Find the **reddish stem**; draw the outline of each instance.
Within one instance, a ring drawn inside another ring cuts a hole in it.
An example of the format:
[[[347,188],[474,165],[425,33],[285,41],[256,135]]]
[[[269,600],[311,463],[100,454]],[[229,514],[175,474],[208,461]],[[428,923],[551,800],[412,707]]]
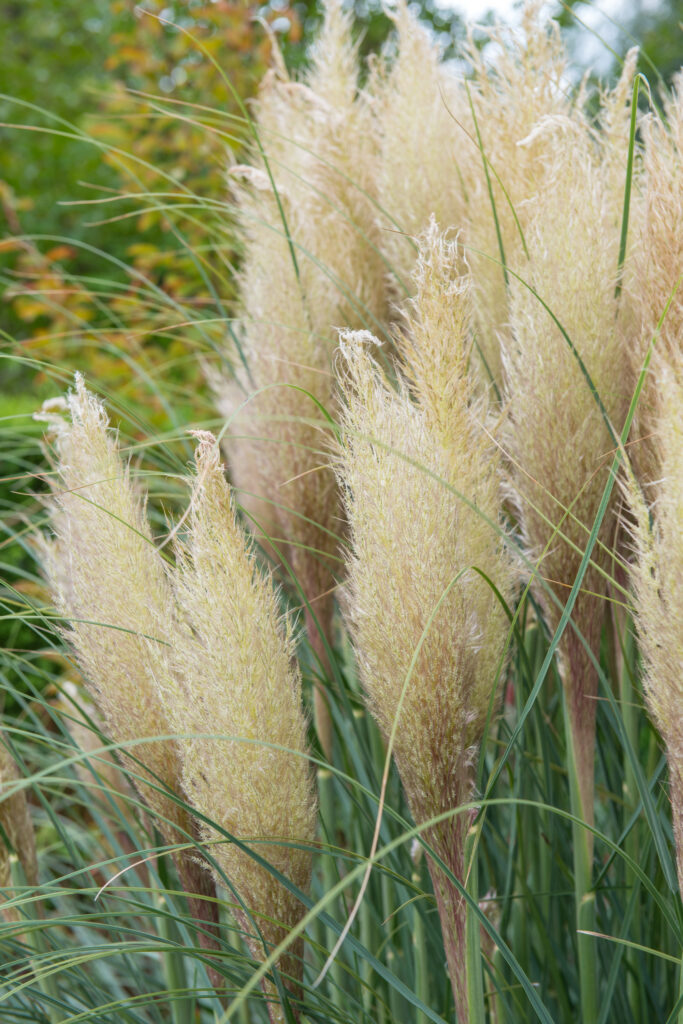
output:
[[[182,886],[185,891],[191,917],[197,926],[197,937],[200,947],[208,953],[217,953],[220,949],[219,909],[216,899],[216,888],[214,880],[209,871],[191,856],[186,853],[180,853],[177,857],[177,865]],[[220,972],[208,962],[207,971],[210,982],[217,992],[225,988],[225,980]]]

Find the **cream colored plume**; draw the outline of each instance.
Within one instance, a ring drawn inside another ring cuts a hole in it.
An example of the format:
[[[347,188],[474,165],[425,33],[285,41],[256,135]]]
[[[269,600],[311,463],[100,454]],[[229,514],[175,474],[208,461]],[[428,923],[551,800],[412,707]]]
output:
[[[653,112],[644,122],[644,164],[639,232],[633,258],[628,290],[636,313],[637,343],[630,350],[634,373],[639,373],[660,319],[671,301],[654,348],[652,368],[647,377],[637,412],[636,444],[632,446],[633,462],[642,486],[646,487],[660,476],[659,449],[655,436],[659,415],[658,369],[667,364],[673,368],[683,363],[683,76],[678,76],[675,90],[665,105],[665,119]]]
[[[474,301],[478,343],[492,379],[501,387],[500,340],[509,330],[509,292],[502,263],[501,244],[506,265],[513,271],[525,275],[527,262],[524,246],[533,200],[548,187],[549,156],[556,140],[548,125],[560,125],[562,130],[571,132],[571,122],[583,123],[580,107],[573,101],[567,83],[568,60],[557,23],[543,18],[538,1],[525,4],[520,32],[514,34],[500,26],[490,31],[491,43],[497,54],[494,62],[484,56],[484,50],[471,43],[468,52],[474,74],[470,91],[477,124],[470,113],[466,125],[472,141],[463,139],[468,197],[465,240],[474,251],[471,256],[475,286]],[[490,184],[500,236],[499,241],[489,189]],[[488,164],[489,182],[484,170],[484,156]],[[480,151],[477,130],[481,139]]]
[[[439,46],[404,1],[400,0],[392,14],[396,28],[396,58],[371,78],[375,130],[380,140],[380,167],[378,183],[382,247],[388,259],[393,296],[399,300],[411,289],[418,248],[418,238],[428,225],[432,214],[442,226],[462,227],[465,220],[467,189],[462,170],[463,150],[469,144],[459,124],[468,118],[466,97],[460,81],[441,64]]]
[[[180,739],[185,791],[196,809],[232,834],[304,891],[309,887],[312,854],[295,844],[310,844],[315,836],[316,810],[307,755],[306,722],[302,711],[301,678],[296,664],[291,629],[279,607],[278,595],[270,579],[261,573],[243,530],[236,522],[230,489],[225,479],[215,437],[201,433],[196,453],[197,473],[192,496],[188,545],[179,548],[175,578],[179,620],[170,655],[173,669],[165,678],[175,681],[164,689],[166,708],[175,730],[200,736]],[[254,926],[260,930],[270,953],[303,914],[304,906],[247,853],[225,840],[215,828],[204,827],[205,839],[221,841],[211,851],[254,920],[254,925],[238,907],[236,914],[247,933],[252,954],[261,961],[266,954]],[[299,943],[279,965],[294,980],[301,978],[301,947]]]
[[[345,496],[350,533],[346,611],[369,704],[385,736],[391,735],[397,715],[394,755],[416,821],[421,822],[467,801],[472,794],[472,768],[488,714],[496,705],[496,689],[507,633],[507,617],[482,573],[509,599],[513,572],[501,538],[497,452],[485,429],[486,406],[475,400],[467,368],[470,351],[471,293],[455,244],[446,243],[433,225],[424,240],[416,278],[417,295],[403,332],[396,340],[405,379],[393,390],[373,358],[365,334],[342,335],[343,434],[337,468]],[[464,903],[437,868],[432,871],[459,1018],[465,1011],[464,942]],[[463,878],[464,840],[471,817],[462,813],[429,830],[428,838],[459,878]]]
[[[327,423],[320,407],[331,410],[335,394],[331,365],[337,326],[366,327],[381,332],[386,318],[385,267],[380,254],[373,197],[376,156],[369,110],[357,87],[358,65],[348,17],[337,0],[329,0],[311,68],[302,82],[294,81],[272,70],[263,83],[255,110],[256,123],[265,157],[255,148],[253,169],[237,168],[239,224],[244,250],[240,280],[240,306],[244,326],[243,351],[248,370],[238,367],[235,380],[218,383],[219,408],[229,422],[228,451],[231,476],[257,523],[284,543],[283,549],[325,635],[329,636],[339,516],[338,500],[333,475],[326,465]],[[323,643],[311,615],[307,615],[311,639],[324,662]],[[331,737],[320,737],[327,750]]]
[[[634,383],[628,371],[623,326],[615,293],[619,258],[619,223],[615,216],[611,172],[586,129],[573,120],[548,127],[552,134],[553,165],[548,172],[547,187],[534,203],[527,234],[530,260],[524,279],[511,285],[510,336],[503,349],[508,411],[505,439],[513,487],[530,556],[539,559],[538,572],[549,589],[537,588],[551,627],[555,628],[576,576],[599,505],[618,436],[624,424]],[[592,822],[594,745],[597,676],[586,650],[570,625],[561,639],[562,673],[573,731],[584,816]],[[607,513],[572,618],[596,657],[598,652],[607,583],[604,575],[610,568],[616,523],[614,499]],[[578,353],[604,407],[601,412],[577,357]],[[540,299],[551,310],[575,346],[575,353]]]
[[[680,360],[676,368],[662,367],[655,379],[659,398],[655,440],[657,458],[660,468],[660,478],[654,489],[652,504],[649,508],[634,478],[629,478],[628,491],[634,522],[632,527],[636,556],[632,571],[635,606],[635,619],[643,661],[645,698],[653,720],[666,745],[679,881],[683,893],[683,680],[681,674],[683,659],[683,365]]]
[[[612,89],[601,91],[599,117],[600,131],[596,133],[595,141],[602,155],[603,171],[606,192],[612,197],[614,219],[620,228],[622,218],[630,139],[631,104],[639,54],[638,47],[632,47],[626,55],[619,78]],[[627,265],[637,252],[641,226],[640,221],[642,213],[638,199],[642,166],[642,147],[637,134],[634,143],[633,185],[630,199],[629,230],[627,252]]]
[[[3,903],[15,894],[11,891],[13,883],[12,879],[11,856],[17,856],[26,881],[29,886],[36,886],[38,882],[37,860],[34,833],[24,788],[10,793],[13,786],[20,778],[18,767],[7,746],[5,738],[0,730],[0,890],[7,890],[0,894],[0,914],[8,921],[17,921],[21,919],[21,912],[16,908],[3,908]],[[5,839],[10,843],[10,850]]]
[[[162,559],[155,548],[141,495],[135,490],[99,398],[87,391],[82,377],[77,374],[75,387],[65,401],[66,419],[55,413],[54,402],[40,417],[48,420],[54,433],[56,462],[50,504],[53,538],[44,544],[45,567],[56,609],[69,623],[63,632],[75,652],[80,668],[114,742],[125,744],[120,753],[130,771],[142,777],[134,781],[146,802],[159,818],[158,827],[168,838],[181,839],[173,825],[189,830],[189,816],[162,791],[164,786],[180,794],[180,766],[177,744],[172,740],[154,741],[154,736],[168,736],[171,731],[158,694],[158,679],[165,663],[162,653],[165,644],[171,594]],[[125,743],[150,738],[127,749]],[[135,763],[134,758],[146,765],[149,775]]]
[[[499,335],[508,328],[508,296],[489,187],[493,194],[506,264],[520,273],[526,264],[522,235],[528,223],[528,202],[544,188],[547,157],[553,138],[539,128],[549,119],[579,117],[566,88],[567,58],[555,24],[543,22],[538,3],[527,3],[521,32],[513,37],[501,27],[490,30],[491,44],[497,51],[495,63],[487,59],[472,41],[466,54],[473,73],[469,80],[440,62],[438,48],[403,2],[397,9],[398,54],[387,75],[377,77],[375,111],[381,146],[380,204],[384,211],[382,245],[402,280],[408,283],[416,255],[415,238],[425,230],[433,213],[443,228],[461,230],[463,242],[470,248],[474,273],[473,312],[477,330],[478,353],[489,369],[481,368],[485,379],[501,384]]]
[[[168,662],[164,654],[174,633],[172,594],[163,561],[153,541],[142,497],[134,488],[101,402],[86,390],[82,377],[77,374],[75,388],[63,403],[50,402],[39,418],[48,419],[55,436],[55,471],[49,505],[54,538],[43,543],[44,565],[57,611],[70,623],[62,633],[75,652],[77,661],[113,742],[122,744],[120,755],[131,780],[152,812],[156,824],[169,843],[185,842],[197,829],[192,817],[166,790],[183,799],[178,743],[172,739],[154,740],[172,734],[159,694]],[[217,909],[213,879],[192,852],[178,851],[175,859],[192,918],[203,924],[197,934],[199,944],[210,951],[216,948]],[[206,967],[213,985],[225,984],[211,964]],[[70,415],[66,420],[55,413],[60,407]]]

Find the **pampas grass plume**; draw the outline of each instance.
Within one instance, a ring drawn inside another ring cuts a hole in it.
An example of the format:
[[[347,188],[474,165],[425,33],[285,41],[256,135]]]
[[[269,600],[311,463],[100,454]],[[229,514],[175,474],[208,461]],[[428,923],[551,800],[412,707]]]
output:
[[[637,413],[636,443],[633,447],[634,467],[642,487],[659,478],[661,447],[657,440],[660,418],[657,364],[680,365],[683,353],[683,72],[677,76],[675,89],[665,103],[665,119],[652,112],[644,122],[643,178],[638,243],[635,248],[628,289],[636,317],[636,343],[629,350],[634,375],[640,372],[646,353],[663,313],[670,302],[656,342],[651,372],[647,376],[644,390]]]
[[[527,236],[531,258],[523,280],[511,283],[510,334],[503,347],[508,413],[505,430],[505,445],[510,457],[512,487],[530,557],[544,556],[538,568],[548,587],[537,589],[551,628],[555,628],[577,572],[601,498],[614,445],[625,420],[633,385],[626,368],[625,340],[616,293],[620,227],[614,215],[610,165],[605,165],[585,125],[575,119],[563,118],[544,124],[552,139],[546,189],[536,198]],[[590,823],[593,819],[593,774],[597,676],[585,647],[570,625],[560,644],[561,669],[574,742],[583,816]],[[614,499],[605,517],[593,558],[574,608],[573,621],[594,654],[598,653],[611,544],[616,527]],[[544,300],[573,343],[600,398],[612,433],[567,340],[539,299]]]
[[[256,106],[256,123],[269,165],[256,148],[253,167],[233,169],[244,255],[239,278],[246,368],[238,367],[234,379],[217,383],[219,410],[231,423],[227,446],[232,479],[263,526],[284,543],[285,555],[303,592],[309,637],[323,668],[328,668],[324,639],[331,637],[333,566],[337,551],[339,504],[334,478],[325,461],[326,440],[319,407],[333,409],[335,392],[331,363],[336,325],[382,329],[386,318],[385,267],[380,254],[373,195],[376,154],[369,109],[358,87],[358,60],[349,17],[337,0],[329,0],[309,71],[301,82],[291,81],[281,69],[266,76]],[[316,694],[316,722],[323,751],[331,756],[331,727],[323,699]]]
[[[657,377],[657,389],[660,397],[656,437],[657,459],[661,468],[661,475],[650,508],[632,474],[626,486],[633,517],[631,528],[636,555],[632,570],[636,624],[644,666],[644,693],[650,714],[666,745],[679,882],[683,893],[683,681],[681,675],[683,660],[683,373],[680,361],[677,366],[662,366]]]
[[[82,376],[77,373],[75,387],[65,401],[50,402],[37,417],[48,421],[55,440],[55,474],[49,506],[53,537],[42,542],[44,566],[57,611],[69,624],[61,632],[71,647],[110,737],[122,747],[118,753],[167,842],[183,842],[196,829],[188,810],[168,794],[167,790],[182,798],[181,767],[178,745],[174,739],[154,740],[154,736],[170,736],[171,727],[159,694],[167,664],[163,652],[173,631],[172,593],[161,556],[154,545],[142,498],[133,485],[101,401],[87,390]],[[211,900],[214,890],[210,875],[189,853],[179,852],[175,858],[193,916],[205,923],[198,941],[213,949],[210,931],[216,926],[216,909]]]
[[[296,666],[293,635],[271,580],[260,571],[244,531],[237,523],[230,489],[220,464],[218,444],[212,434],[200,433],[195,457],[197,470],[191,501],[190,527],[186,543],[179,547],[175,584],[179,621],[170,656],[173,670],[166,678],[175,681],[163,691],[167,710],[176,731],[198,736],[180,738],[185,789],[194,807],[240,840],[303,891],[309,887],[312,855],[305,847],[316,837],[316,807],[307,757],[306,720],[302,710],[301,677]],[[237,845],[225,841],[216,829],[206,826],[203,831],[205,840],[222,839],[211,851],[247,909],[236,911],[255,959],[262,960],[302,916],[303,906],[274,876]],[[301,943],[280,964],[289,978],[301,979]],[[280,1020],[278,1007],[272,1006],[271,1020]]]
[[[472,796],[472,769],[488,715],[493,707],[507,630],[506,615],[490,587],[474,568],[492,580],[507,599],[511,596],[512,568],[496,528],[501,512],[495,449],[484,428],[485,406],[473,400],[473,385],[467,371],[471,309],[470,287],[456,245],[444,241],[433,223],[424,239],[416,276],[417,296],[395,345],[403,357],[401,380],[394,391],[371,355],[365,334],[343,334],[341,343],[342,385],[345,400],[338,471],[344,491],[350,534],[346,612],[369,705],[386,737],[391,735],[398,714],[393,748],[398,769],[417,823],[458,807]],[[459,1020],[468,1020],[464,958],[464,902],[439,869],[431,867]],[[471,816],[458,813],[427,830],[427,838],[458,878],[464,878],[464,843]]]
[[[170,591],[162,560],[153,542],[141,495],[135,490],[100,400],[88,390],[79,374],[65,404],[66,419],[57,414],[54,401],[40,416],[48,419],[54,435],[56,472],[49,504],[53,537],[44,546],[46,572],[57,610],[70,624],[64,631],[113,740],[121,744],[171,732],[158,695],[157,677],[164,660],[159,654],[165,641],[162,632],[170,604]],[[156,778],[152,785],[138,784],[144,799],[160,817],[159,826],[168,836],[171,823],[188,829],[187,815],[160,790],[160,784],[178,793],[180,773],[177,746],[172,740],[150,741],[120,752],[133,771],[141,774],[132,757],[139,759]]]

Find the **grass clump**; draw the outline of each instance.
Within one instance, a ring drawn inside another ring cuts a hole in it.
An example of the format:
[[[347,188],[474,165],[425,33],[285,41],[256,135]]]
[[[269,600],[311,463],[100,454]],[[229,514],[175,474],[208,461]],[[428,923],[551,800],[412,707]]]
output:
[[[277,52],[254,105],[235,118],[252,148],[228,175],[223,231],[240,259],[229,280],[239,295],[228,318],[218,295],[215,309],[174,325],[174,343],[208,382],[202,395],[184,393],[134,367],[168,420],[166,434],[152,429],[143,406],[96,397],[83,380],[42,407],[53,447],[35,517],[19,497],[6,536],[34,553],[36,566],[5,590],[5,616],[34,633],[36,648],[5,651],[0,880],[7,900],[0,939],[8,954],[2,995],[8,1020],[245,1021],[600,1022],[680,1019],[683,919],[680,898],[683,763],[680,731],[681,533],[680,154],[680,89],[657,111],[640,112],[635,50],[627,56],[619,82],[595,99],[570,86],[570,67],[558,29],[528,2],[519,35],[492,28],[493,66],[471,36],[458,66],[447,63],[404,3],[392,13],[396,33],[383,54],[363,66],[348,13],[330,0],[306,73],[293,78]],[[7,477],[26,478],[39,457],[34,440],[31,461],[19,450]],[[63,392],[68,366],[41,367]]]

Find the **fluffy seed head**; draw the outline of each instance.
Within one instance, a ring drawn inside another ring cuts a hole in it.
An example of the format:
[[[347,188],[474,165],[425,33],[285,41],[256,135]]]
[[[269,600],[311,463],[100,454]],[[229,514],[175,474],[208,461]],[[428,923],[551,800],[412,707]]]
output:
[[[332,586],[331,563],[337,547],[338,501],[333,476],[325,464],[326,437],[319,407],[330,408],[335,394],[331,366],[335,325],[368,326],[380,331],[386,315],[384,275],[372,202],[376,157],[367,104],[359,92],[356,48],[351,41],[350,22],[337,0],[329,1],[309,74],[301,84],[271,72],[263,84],[255,112],[277,195],[263,166],[256,168],[261,187],[253,188],[254,173],[239,191],[239,230],[245,245],[239,291],[245,330],[244,351],[249,371],[237,370],[237,382],[219,385],[219,407],[227,419],[234,415],[237,401],[257,392],[232,424],[228,450],[232,478],[242,493],[260,496],[257,519],[271,502],[265,525],[288,543],[285,552],[309,600],[318,597]]]
[[[377,75],[373,87],[377,132],[381,141],[380,204],[385,211],[382,244],[403,282],[408,284],[416,256],[415,240],[427,227],[432,213],[443,227],[462,231],[474,268],[473,314],[484,379],[501,383],[499,335],[508,329],[508,297],[489,186],[492,191],[506,264],[519,271],[526,263],[520,231],[526,230],[528,204],[544,187],[547,154],[552,141],[537,128],[546,118],[579,116],[567,96],[564,80],[568,62],[555,24],[545,25],[536,2],[526,4],[521,33],[512,38],[499,26],[489,33],[497,54],[495,65],[484,59],[472,40],[466,54],[473,72],[468,81],[441,62],[437,48],[403,2],[395,12],[399,50],[387,73]]]
[[[278,607],[278,596],[269,578],[261,574],[242,528],[238,525],[214,436],[200,433],[187,543],[179,547],[175,583],[179,620],[170,655],[173,670],[165,678],[175,681],[163,691],[168,714],[176,731],[201,736],[180,739],[184,785],[194,807],[245,843],[303,891],[309,886],[311,867],[311,853],[289,844],[309,844],[314,840],[316,811],[307,759],[306,723],[301,706],[301,679],[296,665],[291,628]],[[300,903],[264,868],[236,846],[223,841],[211,850],[270,945],[280,942],[304,911]],[[263,959],[264,951],[251,923],[238,911],[255,958]],[[301,964],[288,957],[283,966],[288,974],[299,977]],[[214,840],[221,836],[215,829],[205,827],[205,839]]]
[[[655,488],[655,499],[650,509],[632,476],[627,489],[633,516],[632,529],[636,556],[632,569],[637,628],[643,660],[645,697],[652,717],[666,744],[670,774],[670,785],[678,863],[679,883],[683,892],[683,682],[681,678],[683,659],[683,374],[680,365],[676,368],[661,367],[656,383],[660,397],[656,437],[656,452],[662,475]]]
[[[573,119],[545,125],[553,137],[547,188],[536,198],[526,234],[531,258],[523,280],[512,283],[510,306],[511,335],[503,348],[509,414],[504,439],[510,456],[512,485],[531,557],[542,558],[538,570],[556,596],[555,602],[542,587],[538,592],[552,628],[556,626],[579,567],[607,478],[615,444],[574,352],[539,298],[549,307],[573,343],[599,395],[616,438],[622,429],[632,391],[630,374],[625,369],[624,337],[615,293],[619,246],[619,224],[615,217],[610,173],[586,128]],[[574,733],[585,814],[589,818],[592,808],[594,740],[597,677],[583,645],[571,628],[566,629],[561,646],[562,671]],[[593,566],[584,577],[583,588],[574,608],[573,620],[594,652],[598,649],[604,606],[605,580]],[[593,557],[594,565],[608,569],[616,525],[614,500],[605,518]]]
[[[471,402],[472,386],[466,371],[470,310],[469,285],[458,273],[457,249],[443,240],[433,225],[425,239],[417,277],[417,296],[404,333],[396,339],[408,382],[392,390],[372,357],[363,335],[342,336],[344,415],[338,471],[344,491],[351,535],[347,610],[363,681],[371,707],[384,733],[390,734],[407,677],[394,754],[417,820],[458,804],[468,793],[468,765],[481,735],[492,698],[506,633],[505,615],[475,566],[495,582],[506,596],[511,592],[511,568],[495,529],[500,513],[495,452],[483,429],[484,408]]]
[[[164,623],[169,623],[170,591],[161,558],[154,545],[143,502],[133,486],[128,469],[122,461],[102,403],[86,389],[82,376],[77,375],[75,388],[66,399],[67,419],[60,418],[51,408],[43,412],[55,434],[55,474],[49,506],[54,537],[44,543],[44,563],[55,606],[70,625],[64,631],[112,738],[116,743],[169,734],[171,730],[158,695],[158,679],[163,670]],[[159,818],[159,827],[168,836],[171,822],[187,829],[190,823],[181,808],[153,786],[166,786],[179,793],[180,771],[177,746],[172,740],[134,745],[129,757],[123,748],[121,755],[133,773],[142,773],[132,758],[138,759],[149,769],[151,785],[138,783],[142,796]]]
[[[512,585],[511,565],[499,536],[500,506],[496,451],[484,428],[485,404],[473,401],[473,384],[468,374],[470,290],[456,246],[443,240],[433,222],[422,242],[416,277],[416,296],[395,344],[403,362],[397,390],[390,386],[369,351],[367,335],[352,334],[341,337],[344,405],[338,472],[344,491],[350,531],[346,612],[369,705],[385,735],[393,735],[395,760],[417,823],[457,808],[472,796],[472,768],[488,714],[493,710],[507,629],[506,617],[487,580],[493,582],[508,601]],[[467,994],[462,952],[464,941],[464,903],[440,869],[430,864],[459,1020],[467,1017]],[[470,816],[461,812],[428,829],[427,838],[458,878],[464,878],[464,844]]]
[[[651,113],[644,123],[644,166],[638,243],[635,247],[632,270],[629,280],[629,293],[636,315],[636,342],[629,351],[634,373],[639,372],[658,323],[678,283],[654,348],[654,358],[639,405],[636,435],[640,439],[634,447],[634,467],[643,487],[660,476],[659,445],[656,439],[660,419],[658,381],[662,365],[679,366],[683,358],[683,77],[679,75],[674,92],[665,106],[665,119]]]
[[[541,570],[562,586],[572,583],[605,480],[600,470],[613,447],[608,429],[573,351],[539,298],[544,300],[572,340],[600,397],[615,431],[621,430],[630,395],[622,374],[622,339],[616,323],[615,279],[619,236],[606,218],[599,173],[579,133],[572,131],[569,136],[556,137],[556,149],[565,153],[559,160],[566,181],[563,190],[553,189],[537,201],[529,235],[532,259],[524,283],[516,282],[512,285],[511,319],[513,335],[505,347],[505,367],[510,414],[506,434],[525,527],[532,549],[542,549],[566,509],[572,504],[572,515],[566,518],[560,531],[581,549],[575,552],[559,536],[553,540]]]
[[[394,294],[402,299],[405,288],[410,288],[417,255],[417,239],[426,228],[432,215],[443,225],[461,228],[465,218],[466,195],[460,167],[464,134],[456,122],[466,119],[466,99],[458,81],[441,65],[439,48],[405,2],[401,0],[392,16],[395,23],[397,52],[394,60],[379,70],[371,84],[376,133],[380,140],[380,162],[378,196],[383,228],[380,238],[392,272]]]
[[[489,369],[484,373],[501,386],[500,338],[507,335],[509,319],[509,295],[501,260],[501,242],[507,267],[524,275],[526,262],[522,239],[528,229],[529,207],[535,197],[547,187],[547,155],[553,141],[540,127],[548,121],[580,117],[568,97],[564,80],[568,63],[557,25],[541,18],[539,2],[526,3],[521,31],[512,38],[501,26],[491,30],[491,42],[498,52],[495,63],[484,59],[481,49],[471,42],[468,53],[474,73],[470,91],[476,122],[468,109],[466,124],[470,139],[462,143],[467,163],[464,167],[468,193],[467,215],[464,227],[466,241],[475,251],[471,258],[475,283],[474,312],[479,347]],[[489,184],[495,206],[495,217],[489,190]],[[488,166],[488,182],[483,160]]]

